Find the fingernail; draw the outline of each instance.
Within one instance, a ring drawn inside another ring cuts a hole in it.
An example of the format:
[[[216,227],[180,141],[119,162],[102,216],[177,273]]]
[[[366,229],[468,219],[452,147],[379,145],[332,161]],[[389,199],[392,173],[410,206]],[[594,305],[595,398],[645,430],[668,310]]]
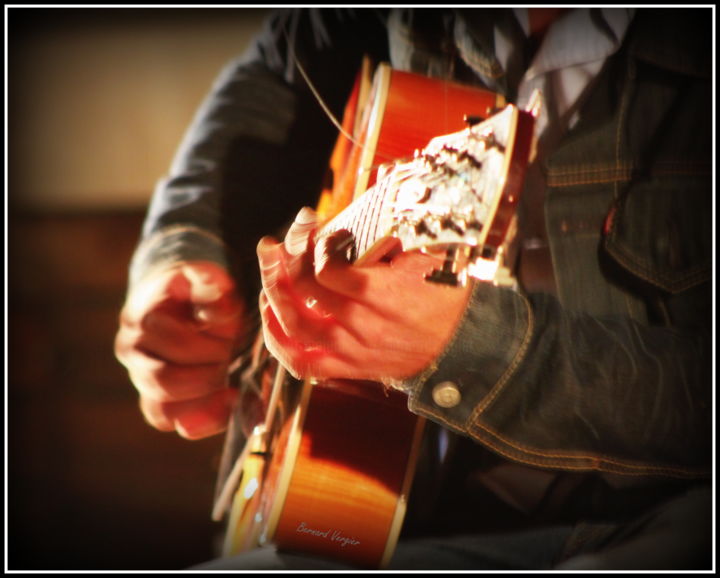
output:
[[[262,259],[262,258],[267,257],[268,253],[274,250],[274,249],[277,244],[276,240],[272,237],[266,236],[261,238],[257,245],[256,250],[258,257]]]
[[[303,207],[298,213],[295,218],[295,222],[302,225],[306,225],[311,224],[316,222],[317,218],[316,213],[312,208],[308,207]]]
[[[293,256],[298,256],[306,251],[311,235],[315,225],[315,220],[309,221],[296,220],[289,228],[284,240],[284,246],[288,253]]]

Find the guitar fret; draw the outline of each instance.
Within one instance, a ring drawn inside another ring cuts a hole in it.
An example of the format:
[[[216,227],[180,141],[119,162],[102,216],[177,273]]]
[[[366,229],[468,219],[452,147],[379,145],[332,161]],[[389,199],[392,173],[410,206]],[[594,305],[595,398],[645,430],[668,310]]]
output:
[[[356,207],[353,207],[349,215],[349,218],[345,224],[344,228],[348,230],[352,233],[356,230],[358,219],[358,215]]]
[[[361,226],[364,216],[362,210],[364,205],[356,201],[349,205],[339,214],[329,222],[323,226],[316,236],[318,240],[340,230],[346,230],[350,232],[356,240],[356,255],[360,254],[357,250],[357,240],[358,234],[361,230]]]
[[[369,235],[371,240],[370,245],[376,242],[379,236],[378,233],[378,229],[382,206],[384,198],[384,187],[378,187],[374,196],[372,219],[374,223],[371,234]]]
[[[344,548],[348,561],[370,567],[380,565],[379,553],[374,553],[377,536],[389,536],[380,552],[387,557],[392,553],[404,515],[396,500],[403,499],[422,443],[422,424],[407,410],[403,394],[344,381],[341,387],[315,387],[314,380],[296,381],[287,377],[279,359],[257,375],[264,380],[266,371],[275,372],[271,400],[279,400],[275,414],[267,411],[265,423],[249,441],[232,471],[237,473],[223,489],[214,511],[232,516],[224,553],[231,554],[257,546],[261,537],[270,535],[266,513],[266,501],[274,497],[276,488],[260,482],[256,499],[248,502],[239,485],[244,472],[251,474],[259,459],[251,454],[257,447],[286,442],[278,426],[285,412],[322,412],[322,408],[333,407],[342,430],[337,437],[341,442],[330,457],[302,451],[288,461],[281,451],[276,457],[288,473],[297,472],[283,489],[284,515],[300,516],[302,529],[317,533],[316,528],[344,528],[349,520],[362,522],[348,527],[353,537],[352,546]],[[372,189],[345,206],[316,232],[316,242],[340,230],[347,230],[354,236],[353,259],[364,256],[379,239],[391,235],[401,243],[404,250],[443,250],[449,245],[478,249],[456,252],[458,259],[452,275],[444,268],[425,277],[432,282],[462,284],[466,275],[489,281],[512,281],[505,271],[498,277],[495,272],[504,254],[497,249],[514,227],[513,218],[531,145],[533,121],[529,113],[522,113],[510,106],[496,116],[455,133],[433,138],[430,142],[401,143],[425,148],[384,167]],[[377,468],[368,472],[363,459],[355,465],[354,456],[365,455],[365,448],[386,444],[387,466],[400,465],[396,482],[385,482],[378,491],[395,496],[386,515],[376,507],[370,513],[363,500],[328,500],[315,508],[300,508],[311,487],[314,496],[349,496],[361,485],[370,489],[368,473],[377,478]],[[368,100],[372,105],[372,125],[363,127],[370,135],[375,129],[375,111],[381,111],[380,122],[415,120],[419,126],[410,126],[409,140],[420,140],[414,129],[424,134],[438,123],[413,81],[410,102],[402,105],[401,115],[393,120],[391,100],[377,97],[391,88],[389,70],[382,65]],[[473,94],[472,99],[450,102],[443,114],[461,117],[466,108],[484,110],[497,104],[497,99]],[[291,521],[282,537],[290,547],[302,551],[307,545]],[[364,428],[360,446],[352,446],[359,412],[366,411],[371,418]],[[303,481],[320,466],[322,478]],[[233,493],[238,499],[230,506],[222,500]],[[353,101],[361,113],[358,83]],[[408,105],[420,102],[417,113],[408,114]],[[332,214],[344,195],[330,202]],[[379,403],[388,410],[396,407],[401,411],[375,411]],[[331,396],[336,392],[341,394],[336,401]],[[342,454],[351,459],[334,459]]]
[[[371,206],[374,190],[373,189],[365,196],[363,206],[363,213],[364,217],[362,230],[359,233],[357,240],[358,254],[361,255],[365,253],[368,247],[367,240],[369,229],[367,225],[372,211]]]
[[[391,235],[399,240],[404,250],[410,250],[459,244],[468,246],[495,249],[501,244],[511,222],[513,208],[517,201],[522,172],[512,172],[515,165],[507,163],[508,156],[513,154],[513,148],[506,150],[509,137],[518,124],[519,113],[509,107],[489,124],[480,124],[466,130],[436,138],[410,160],[397,162],[381,171],[374,186],[350,204],[333,224],[333,229],[346,228],[354,235],[355,258],[361,258],[383,237]],[[533,120],[523,120],[523,143],[530,141]]]
[[[360,227],[356,235],[356,242],[357,252],[358,256],[363,255],[366,249],[363,245],[364,236],[366,233],[366,228],[365,224],[367,220],[368,215],[367,204],[369,198],[367,195],[361,199],[365,202],[362,201],[360,211],[362,217]]]
[[[371,198],[369,202],[370,208],[369,213],[370,217],[368,225],[366,228],[363,244],[363,252],[367,252],[377,239],[377,220],[378,210],[383,191],[383,187],[377,185],[371,193]]]
[[[333,223],[332,232],[343,229],[353,232],[357,218],[357,214],[355,209],[353,205],[349,205],[347,209],[340,215],[344,215],[345,218],[341,219],[336,219]]]
[[[376,220],[375,228],[374,233],[374,238],[377,239],[381,235],[385,233],[381,230],[378,234],[378,229],[383,216],[387,198],[388,194],[388,186],[383,186],[379,195],[380,201],[378,204],[378,216]]]
[[[356,246],[359,238],[362,234],[364,228],[364,224],[366,217],[366,199],[364,198],[357,202],[357,220],[355,229],[353,230],[353,234],[356,240]]]

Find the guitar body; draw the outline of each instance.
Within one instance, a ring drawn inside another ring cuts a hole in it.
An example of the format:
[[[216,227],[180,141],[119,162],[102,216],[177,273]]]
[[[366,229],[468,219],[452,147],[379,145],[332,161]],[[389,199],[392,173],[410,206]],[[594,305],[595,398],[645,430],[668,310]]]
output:
[[[485,118],[504,105],[504,98],[500,95],[481,89],[411,73],[394,70],[382,64],[375,74],[372,89],[365,88],[368,72],[363,69],[348,104],[343,124],[346,131],[356,135],[354,144],[341,135],[330,163],[334,175],[333,188],[322,193],[317,212],[328,218],[334,216],[374,184],[380,165],[410,156],[435,136],[458,131],[466,127],[465,116]]]
[[[227,556],[271,542],[281,549],[337,559],[358,567],[382,567],[392,556],[402,525],[422,436],[423,420],[408,411],[406,395],[377,383],[333,380],[316,382],[294,380],[272,358],[263,370],[274,376],[266,420],[250,437],[236,465],[237,474],[224,551]],[[492,92],[393,70],[381,64],[370,87],[369,70],[359,76],[343,121],[344,130],[354,135],[354,142],[340,135],[330,164],[333,186],[322,192],[317,211],[324,221],[334,217],[376,182],[378,165],[410,156],[435,136],[465,129],[465,114],[485,118],[504,103]]]
[[[341,560],[360,567],[381,567],[392,553],[401,527],[423,422],[407,410],[405,396],[395,391],[386,392],[381,384],[366,382],[339,382],[325,381],[314,383],[308,381],[296,384],[300,397],[295,413],[285,424],[277,438],[282,449],[276,451],[268,471],[267,488],[275,498],[268,503],[266,534],[260,536],[260,544],[269,541],[286,550],[293,550]]]

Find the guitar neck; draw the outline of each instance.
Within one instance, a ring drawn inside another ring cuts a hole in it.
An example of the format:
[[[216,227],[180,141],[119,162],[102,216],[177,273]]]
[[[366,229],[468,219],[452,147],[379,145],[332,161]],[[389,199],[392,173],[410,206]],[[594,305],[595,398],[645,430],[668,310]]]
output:
[[[484,261],[495,262],[507,235],[517,202],[529,153],[533,122],[533,116],[510,105],[502,112],[471,128],[432,139],[424,149],[416,152],[413,158],[382,167],[373,186],[323,227],[319,233],[321,237],[341,229],[349,230],[355,238],[351,261],[365,261],[387,249],[388,245],[379,241],[391,236],[400,241],[403,250],[423,249],[450,250],[463,245],[467,250],[464,254],[479,265]],[[467,273],[475,276],[472,267]]]
[[[379,240],[387,237],[392,233],[393,211],[392,205],[393,201],[391,187],[384,186],[381,182],[356,199],[339,214],[320,229],[317,234],[318,239],[325,237],[339,230],[348,230],[354,238],[354,246],[350,260],[362,262],[368,260],[374,253],[373,249]]]

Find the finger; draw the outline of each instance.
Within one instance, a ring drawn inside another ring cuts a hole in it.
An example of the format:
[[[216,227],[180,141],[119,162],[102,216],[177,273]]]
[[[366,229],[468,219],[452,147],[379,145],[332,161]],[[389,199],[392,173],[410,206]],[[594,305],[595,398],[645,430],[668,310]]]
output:
[[[322,290],[315,281],[311,266],[290,270],[296,257],[289,256],[284,250],[283,246],[265,237],[260,242],[257,249],[263,290],[277,312],[284,311],[285,315],[279,315],[282,323],[287,316],[304,316],[309,320],[328,316],[326,312],[321,311],[319,307],[314,307]]]
[[[195,365],[179,364],[156,358],[140,350],[135,350],[126,354],[124,361],[131,380],[136,388],[142,395],[160,402],[186,401],[209,394],[225,386],[227,377],[227,364],[199,364]]]
[[[325,349],[349,348],[356,344],[356,340],[352,339],[353,335],[346,330],[341,322],[337,321],[333,315],[323,312],[326,306],[325,302],[315,302],[314,298],[302,302],[289,291],[271,291],[263,291],[260,298],[261,311],[268,308],[272,309],[274,318],[280,326],[283,333],[306,348],[319,347]]]
[[[259,307],[264,329],[266,325],[272,331],[274,340],[279,345],[290,350],[299,351],[325,348],[328,344],[328,340],[322,336],[322,332],[317,332],[316,336],[312,339],[304,332],[290,332],[286,330],[288,324],[282,322],[268,297],[267,293],[263,290],[260,295],[259,300]]]
[[[328,347],[328,343],[320,343],[309,346],[286,334],[283,330],[266,297],[261,293],[260,304],[264,342],[267,348],[278,361],[282,365],[295,377],[299,379],[312,377],[325,378],[340,375],[356,374],[350,368],[352,364],[334,347]]]
[[[123,308],[121,320],[126,325],[139,324],[149,311],[160,308],[207,332],[231,339],[239,332],[245,309],[244,305],[236,294],[234,282],[227,272],[218,265],[207,262],[197,262],[169,268],[156,273],[136,285],[131,292]]]
[[[264,295],[268,300],[284,333],[307,345],[328,340],[328,333],[341,326],[349,335],[358,339],[362,332],[351,322],[362,317],[362,305],[340,293],[332,291],[317,282],[312,269],[292,272],[288,270],[287,263],[288,258],[281,245],[266,237],[258,245],[258,252]]]
[[[237,333],[245,308],[236,293],[234,283],[228,274],[219,267],[208,264],[195,264],[191,263],[182,266],[180,272],[187,282],[187,286],[183,285],[177,278],[170,288],[170,294],[177,298],[187,298],[193,304],[193,316],[195,320],[199,321],[203,330],[221,336],[232,337]]]
[[[202,331],[195,323],[182,314],[182,307],[170,300],[156,306],[139,319],[134,319],[128,315],[124,309],[120,317],[120,324],[115,340],[115,353],[120,361],[124,361],[127,355],[135,350],[143,350],[158,358],[178,363],[195,364],[222,362],[228,358],[236,340],[224,337],[218,337]]]
[[[366,314],[373,312],[385,316],[384,298],[395,291],[391,277],[393,272],[388,262],[378,261],[370,265],[356,265],[350,262],[348,249],[351,245],[353,235],[348,231],[340,230],[318,240],[315,249],[315,278],[321,286],[361,305],[368,310]],[[344,322],[344,326],[357,335],[362,333],[361,328],[355,323]],[[347,316],[339,315],[340,320],[348,320]]]
[[[166,432],[175,431],[174,420],[167,415],[167,407],[173,402],[161,402],[141,395],[139,402],[141,411],[147,423],[156,429]]]
[[[279,243],[274,242],[271,238],[265,237],[258,242],[257,252],[263,290],[261,297],[266,299],[279,310],[281,300],[286,304],[291,299],[300,299],[292,290],[289,284],[291,284],[285,262],[282,247]]]
[[[139,398],[141,410],[147,422],[160,431],[176,431],[183,437],[190,439],[199,439],[220,433],[226,429],[232,406],[236,397],[237,393],[229,387],[200,398],[190,401],[176,402],[161,402],[143,397]]]
[[[256,248],[261,279],[263,288],[271,287],[277,283],[279,278],[284,274],[284,268],[280,246],[272,237],[263,237],[258,243]]]
[[[304,377],[303,373],[297,369],[294,359],[300,356],[302,349],[301,344],[287,335],[284,331],[276,316],[264,291],[260,293],[259,302],[259,309],[261,317],[263,336],[263,340],[268,350],[277,360],[280,364],[287,369],[295,377],[299,379]]]
[[[306,275],[292,280],[280,272],[277,281],[264,289],[261,298],[269,302],[277,321],[284,333],[306,346],[322,344],[351,348],[364,340],[362,323],[357,323],[369,313],[363,305],[338,293],[332,292],[316,283],[313,275]]]
[[[308,207],[304,207],[297,215],[294,221],[289,228],[284,240],[284,246],[289,255],[294,256],[298,256],[306,252],[313,232],[317,223],[317,219],[315,211]]]
[[[206,261],[192,261],[183,263],[175,268],[168,284],[168,295],[179,300],[189,300],[199,304],[212,303],[224,295],[235,292],[235,285],[234,281],[228,272],[218,264]]]
[[[426,366],[430,358],[415,344],[411,346],[401,338],[388,333],[386,325],[377,325],[377,318],[371,318],[363,325],[363,329],[367,334],[358,339],[350,332],[337,334],[333,339],[307,347],[305,343],[284,332],[266,298],[261,296],[261,315],[263,323],[263,337],[268,350],[297,378],[307,378],[312,377],[320,379],[338,378],[349,379],[369,379],[376,380],[389,377],[402,378],[416,373]]]
[[[140,328],[122,328],[118,333],[116,344],[116,351],[122,355],[133,350],[140,350],[154,357],[175,363],[192,365],[199,364],[221,363],[229,361],[233,348],[233,341],[217,337],[195,330],[186,330],[185,324],[170,317],[155,312],[146,317]]]
[[[332,290],[351,297],[360,298],[364,292],[368,280],[365,272],[359,267],[354,267],[351,263],[349,257],[349,250],[353,248],[354,240],[353,234],[346,230],[338,230],[318,240],[314,249],[315,277],[320,284]]]

